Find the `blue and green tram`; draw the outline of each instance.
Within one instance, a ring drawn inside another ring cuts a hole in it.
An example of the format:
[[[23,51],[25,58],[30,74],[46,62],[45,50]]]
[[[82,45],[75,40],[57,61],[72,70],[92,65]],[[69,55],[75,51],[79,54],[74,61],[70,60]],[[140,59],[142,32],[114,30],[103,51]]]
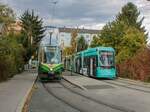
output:
[[[101,78],[108,78],[112,79],[116,78],[116,74],[115,59],[115,50],[113,48],[109,47],[97,47],[95,48],[90,48],[81,52],[77,53],[75,56],[74,62],[75,64],[75,72],[88,76],[92,77]]]

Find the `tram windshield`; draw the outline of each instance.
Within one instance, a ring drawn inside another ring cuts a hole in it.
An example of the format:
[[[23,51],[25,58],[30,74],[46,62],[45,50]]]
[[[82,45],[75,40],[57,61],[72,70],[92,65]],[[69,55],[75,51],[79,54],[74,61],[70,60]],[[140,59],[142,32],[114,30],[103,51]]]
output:
[[[52,64],[58,64],[57,52],[57,48],[55,47],[45,47],[45,55],[44,59],[45,63]]]
[[[105,67],[115,66],[114,65],[114,53],[109,51],[101,51],[100,54],[100,66]]]

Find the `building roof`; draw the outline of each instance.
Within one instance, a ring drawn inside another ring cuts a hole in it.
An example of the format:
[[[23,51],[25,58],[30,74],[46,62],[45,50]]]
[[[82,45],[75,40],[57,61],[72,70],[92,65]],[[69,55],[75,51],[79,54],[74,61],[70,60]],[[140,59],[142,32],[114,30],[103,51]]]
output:
[[[78,33],[83,33],[96,34],[100,33],[100,30],[97,30],[87,29],[73,28],[67,28],[63,27],[65,28],[59,28],[59,32],[62,32],[71,33],[76,30],[77,30]]]

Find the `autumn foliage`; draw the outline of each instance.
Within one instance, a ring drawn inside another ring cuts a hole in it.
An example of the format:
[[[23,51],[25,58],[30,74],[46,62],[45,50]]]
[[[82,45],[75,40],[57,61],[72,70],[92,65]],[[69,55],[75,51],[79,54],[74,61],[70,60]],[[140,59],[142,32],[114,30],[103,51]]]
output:
[[[136,55],[133,57],[127,60],[123,63],[117,65],[118,71],[119,76],[133,79],[138,80],[146,81],[150,81],[150,50],[146,48],[143,50],[139,50],[137,54],[138,55]]]

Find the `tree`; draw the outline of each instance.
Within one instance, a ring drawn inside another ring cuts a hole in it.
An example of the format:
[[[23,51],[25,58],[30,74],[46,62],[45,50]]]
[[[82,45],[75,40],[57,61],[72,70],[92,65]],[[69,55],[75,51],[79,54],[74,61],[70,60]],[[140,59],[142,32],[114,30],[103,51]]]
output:
[[[5,38],[1,39],[0,44],[0,81],[5,80],[10,77],[11,77],[15,74],[22,71],[23,69],[24,60],[23,57],[24,53],[24,49],[22,45],[23,44],[19,44],[17,39],[18,39],[17,35],[16,35],[13,33],[9,33],[8,35],[4,35],[4,37]]]
[[[9,7],[6,5],[4,5],[0,3],[0,23],[6,23],[4,24],[8,25],[14,21],[15,20],[15,16],[13,10]]]
[[[77,42],[77,52],[83,51],[83,50],[87,49],[88,45],[86,41],[82,35],[81,38],[80,36]]]
[[[117,15],[117,20],[116,21],[120,22],[121,21],[125,23],[125,24],[129,26],[133,26],[142,31],[146,31],[144,29],[144,27],[142,27],[142,23],[144,19],[144,17],[140,19],[139,20],[140,13],[137,8],[137,6],[130,2],[128,3],[123,7],[122,8],[121,12]]]
[[[100,46],[99,42],[100,40],[98,36],[93,36],[93,39],[91,43],[90,47],[93,47]],[[101,42],[100,41],[100,43],[101,43]]]
[[[108,47],[112,47],[116,50],[116,54],[118,53],[121,48],[122,47],[119,47],[123,45],[121,44],[124,34],[124,32],[127,27],[123,22],[118,23],[118,22],[113,21],[113,22],[106,24],[101,31],[101,35],[99,36],[99,40],[97,42],[99,45]]]
[[[101,31],[100,35],[97,35],[99,36],[93,38],[93,40],[91,44],[91,47],[102,46],[111,47],[115,48],[116,52],[116,54],[119,52],[120,48],[120,44],[122,41],[122,39],[124,35],[124,30],[126,27],[127,26],[123,23],[121,21],[120,23],[113,21],[114,22],[110,22],[105,25]]]
[[[27,10],[23,13],[23,14],[20,19],[22,22],[22,32],[23,38],[22,38],[23,40],[21,41],[25,43],[23,43],[24,47],[28,48],[27,49],[27,61],[29,60],[32,55],[36,50],[41,40],[44,36],[45,29],[44,29],[42,25],[43,25],[43,23],[42,19],[40,19],[38,15],[35,15],[33,10],[31,11],[33,12],[31,12]]]
[[[71,55],[72,54],[72,50],[71,47],[65,47],[63,51],[63,55],[64,57],[68,55]]]
[[[71,54],[75,53],[77,50],[77,41],[76,43],[77,39],[76,41],[78,34],[77,32],[79,31],[75,30],[71,33],[71,49],[72,53]]]
[[[130,27],[126,29],[125,32],[124,36],[121,43],[120,44],[120,49],[117,55],[117,63],[120,63],[128,59],[129,59],[137,54],[139,50],[144,49],[146,46],[146,42],[143,38],[145,37],[145,34],[136,28],[134,27]]]

